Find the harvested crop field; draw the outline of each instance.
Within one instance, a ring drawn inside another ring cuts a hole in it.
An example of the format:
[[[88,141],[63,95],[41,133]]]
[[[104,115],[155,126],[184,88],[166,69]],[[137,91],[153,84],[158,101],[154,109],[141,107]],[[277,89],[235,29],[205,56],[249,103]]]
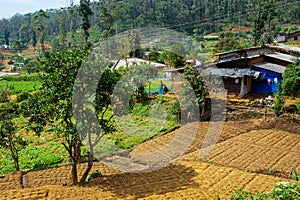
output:
[[[285,177],[296,169],[298,172],[300,169],[300,157],[299,153],[300,147],[300,135],[276,130],[255,130],[214,145],[214,149],[202,160],[217,165],[228,166],[243,170],[254,172],[267,172],[272,174],[273,172]],[[199,150],[189,155],[184,156],[183,160],[199,160]]]
[[[222,198],[228,198],[233,191],[240,188],[244,188],[256,192],[264,190],[269,191],[278,181],[287,181],[286,179],[265,175],[245,172],[233,168],[216,166],[198,161],[200,162],[185,162],[175,163],[167,167],[157,171],[146,173],[138,173],[134,174],[126,173],[108,175],[91,181],[83,186],[69,187],[71,186],[47,186],[31,188],[26,188],[22,190],[11,190],[1,191],[0,199],[82,199],[84,196],[84,199],[134,199],[138,198],[153,199],[203,199],[206,197],[216,198],[218,195]],[[37,180],[44,178],[37,178]]]
[[[104,176],[93,180],[81,186],[71,186],[70,166],[67,166],[24,174],[20,173],[12,173],[4,178],[0,178],[0,199],[127,199],[205,199],[206,197],[228,199],[235,190],[242,188],[253,192],[270,191],[277,182],[294,182],[286,175],[295,168],[300,171],[300,157],[298,153],[300,149],[300,135],[286,131],[271,129],[262,129],[263,120],[247,120],[235,122],[225,122],[224,127],[217,142],[210,153],[204,158],[200,158],[200,146],[209,147],[210,142],[216,138],[206,136],[208,128],[216,129],[207,122],[194,123],[180,129],[184,133],[188,133],[198,127],[190,146],[182,156],[171,164],[157,170],[143,173],[126,173],[118,171],[100,163],[94,163],[92,171],[99,170]],[[166,145],[175,140],[178,134],[178,130],[171,133],[158,137],[139,145],[129,154],[133,160],[142,162],[148,159],[136,156],[135,155],[161,151]],[[77,173],[82,176],[86,164],[79,164]],[[186,136],[188,142],[192,139]],[[169,155],[173,154],[170,149]],[[181,145],[186,141],[182,140]]]

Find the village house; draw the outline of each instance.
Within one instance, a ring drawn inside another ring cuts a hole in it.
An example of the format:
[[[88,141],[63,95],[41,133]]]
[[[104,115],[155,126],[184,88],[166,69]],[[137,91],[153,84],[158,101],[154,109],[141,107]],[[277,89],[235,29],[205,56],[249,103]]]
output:
[[[23,63],[14,63],[14,66],[19,67],[24,67],[26,65]]]
[[[279,33],[277,37],[277,42],[300,42],[300,31],[296,31],[296,32],[290,34],[284,33]]]
[[[124,68],[126,65],[131,66],[135,63],[138,64],[144,63],[152,65],[157,69],[157,72],[162,72],[167,66],[166,64],[158,63],[145,60],[138,58],[127,58],[129,59],[124,60],[126,59],[120,59],[112,62],[114,62],[113,68],[112,66],[113,69],[117,69],[123,66]]]
[[[3,50],[10,50],[10,46],[8,45],[1,45],[0,49]]]
[[[194,66],[201,70],[205,70],[207,74],[216,75],[222,78],[226,91],[230,94],[234,94],[242,97],[249,93],[263,94],[268,95],[276,93],[280,88],[286,66],[293,63],[298,59],[296,55],[300,55],[300,48],[284,45],[267,45],[260,47],[255,47],[217,54],[218,58],[215,62],[205,63]],[[184,68],[178,68],[180,69],[169,70],[165,70],[165,72],[170,79],[174,81],[174,76],[179,73],[183,73]]]
[[[297,57],[293,54],[300,55],[300,48],[283,45],[267,45],[262,47],[256,47],[218,54],[218,61],[214,63],[218,69],[224,69],[218,72],[224,81],[225,89],[230,93],[237,94],[242,97],[250,92],[258,94],[273,94],[279,91],[283,76],[286,66],[297,61]]]

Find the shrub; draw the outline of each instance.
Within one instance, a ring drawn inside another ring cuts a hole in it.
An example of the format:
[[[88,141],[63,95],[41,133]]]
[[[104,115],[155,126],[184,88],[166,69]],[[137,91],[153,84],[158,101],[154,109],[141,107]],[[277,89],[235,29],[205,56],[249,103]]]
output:
[[[296,91],[300,89],[300,62],[298,59],[297,63],[290,65],[287,67],[283,77],[282,85],[283,93],[286,95],[293,95],[297,92]]]
[[[167,111],[168,115],[176,115],[180,114],[180,104],[178,100],[177,100],[173,102],[172,103],[170,107]]]
[[[8,86],[2,87],[0,89],[0,102],[3,102],[1,103],[8,101],[8,98],[11,94],[11,87],[7,85]]]
[[[0,151],[3,156],[3,157],[0,158],[0,174],[1,176],[9,173],[15,171],[15,168],[13,160],[11,157],[11,153],[8,151],[4,151],[3,149],[1,150]]]
[[[251,199],[253,196],[253,194],[249,191],[244,190],[240,189],[236,191],[231,195],[230,199],[233,200],[238,200]]]
[[[17,95],[17,102],[21,102],[26,100],[30,97],[30,93],[28,92],[23,92],[25,91],[21,92],[21,93]]]
[[[252,194],[251,192],[244,190],[240,189],[236,191],[232,194],[230,199],[233,200],[243,200],[247,199],[252,200],[269,200],[273,199],[282,200],[290,200],[299,199],[300,193],[300,182],[292,183],[280,182],[276,184],[276,185],[272,190],[271,192],[263,192],[255,194]]]
[[[215,48],[215,52],[221,52],[230,51],[238,49],[242,48],[241,47],[241,46],[237,39],[232,37],[226,37],[222,39],[216,43]]]
[[[15,55],[14,58],[15,61],[18,62],[24,62],[24,58],[18,55]]]
[[[282,96],[278,94],[276,96],[275,94],[274,105],[274,111],[277,117],[278,116],[282,113],[282,112],[284,109],[284,100],[283,96]]]
[[[87,176],[86,181],[89,181],[95,178],[101,177],[104,176],[100,173],[102,172],[100,172],[97,170],[93,172]]]
[[[27,70],[27,71],[29,74],[39,72],[41,71],[41,63],[39,61],[35,60],[33,60],[29,61],[25,66],[24,69]]]
[[[296,105],[296,106],[298,110],[298,114],[300,114],[300,103],[299,101]]]
[[[270,196],[274,199],[291,200],[299,199],[300,193],[300,183],[298,182],[296,183],[291,184],[289,183],[277,183],[276,187],[271,191]]]
[[[40,78],[39,74],[35,73],[33,74],[27,74],[15,76],[7,76],[1,77],[1,80],[12,81],[39,81],[40,79]]]
[[[12,73],[17,72],[17,68],[15,66],[11,68],[13,69],[10,70],[10,72],[14,72]]]
[[[29,146],[21,151],[20,152],[20,167],[25,171],[40,170],[58,166],[58,164],[62,162],[63,158],[60,156],[55,154],[49,150],[49,149],[38,146]]]

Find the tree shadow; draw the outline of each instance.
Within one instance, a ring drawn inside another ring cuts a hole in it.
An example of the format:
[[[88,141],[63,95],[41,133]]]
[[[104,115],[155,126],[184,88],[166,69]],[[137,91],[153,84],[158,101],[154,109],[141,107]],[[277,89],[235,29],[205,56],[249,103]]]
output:
[[[142,198],[153,195],[163,195],[170,192],[173,192],[184,189],[188,187],[197,187],[197,183],[193,181],[193,177],[198,175],[192,167],[187,167],[183,165],[178,164],[173,164],[166,167],[156,171],[144,173],[127,173],[115,174],[101,177],[93,180],[83,185],[83,187],[97,187],[101,190],[105,191],[109,191],[116,195],[119,198],[133,197],[138,198]]]

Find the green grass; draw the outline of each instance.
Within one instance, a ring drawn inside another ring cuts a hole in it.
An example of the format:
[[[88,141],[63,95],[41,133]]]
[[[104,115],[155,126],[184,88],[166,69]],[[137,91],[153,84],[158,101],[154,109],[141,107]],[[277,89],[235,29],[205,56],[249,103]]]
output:
[[[7,81],[4,80],[0,81],[0,87],[5,87],[9,86],[11,89],[11,94],[18,94],[22,92],[23,91],[27,92],[31,92],[36,90],[41,87],[41,82],[35,81]]]
[[[40,79],[40,77],[38,73],[33,73],[31,74],[24,74],[16,76],[4,76],[0,77],[0,80],[13,81],[39,81]]]
[[[56,167],[57,167],[59,163],[63,162],[63,158],[59,155],[56,154],[47,148],[46,148],[39,146],[27,146],[26,148],[20,151],[19,156],[19,161],[20,169],[24,171],[34,171],[51,168]],[[1,149],[0,152],[2,156],[1,158],[0,156],[0,175],[3,175],[14,171],[15,169],[13,161],[11,157],[11,153],[7,150]]]
[[[300,42],[286,42],[282,44],[291,45],[300,45]]]
[[[158,136],[165,134],[173,130],[179,126],[178,117],[177,118],[178,100],[171,98],[167,98],[163,96],[160,96],[155,99],[149,100],[143,103],[135,103],[130,113],[130,120],[128,120],[128,116],[121,118],[114,117],[117,129],[114,133],[104,136],[96,146],[94,152],[97,156],[97,158],[109,156],[121,151],[129,149],[136,145]],[[29,145],[20,151],[20,168],[24,171],[32,171],[51,168],[59,166],[62,163],[68,163],[68,153],[62,144],[61,145],[62,140],[50,127],[38,137],[27,128],[27,119],[21,116],[13,120],[18,126],[19,133],[26,139]],[[4,149],[0,149],[0,176],[11,172],[15,170],[13,161],[10,152]],[[88,154],[87,149],[83,146],[81,153],[82,158],[86,158]],[[160,81],[154,81],[153,85],[158,86]],[[169,84],[168,80],[163,83]]]
[[[128,149],[138,144],[157,136],[162,135],[171,131],[178,127],[179,123],[176,111],[173,110],[178,108],[178,106],[173,106],[176,104],[176,100],[162,97],[142,103],[136,103],[133,107],[129,116],[115,117],[115,119],[117,126],[117,131],[114,133],[107,136],[108,139],[114,143],[118,148],[123,149]]]

